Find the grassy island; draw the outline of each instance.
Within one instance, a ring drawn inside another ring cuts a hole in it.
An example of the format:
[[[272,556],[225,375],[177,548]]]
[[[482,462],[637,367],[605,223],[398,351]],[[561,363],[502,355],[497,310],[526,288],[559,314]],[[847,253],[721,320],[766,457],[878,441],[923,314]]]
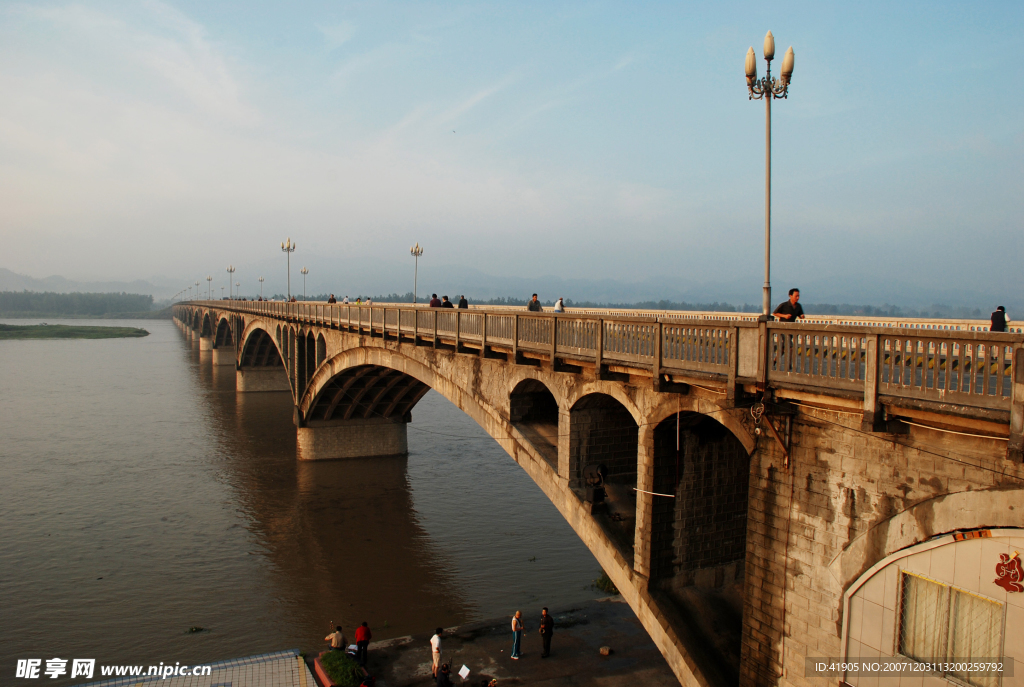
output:
[[[86,326],[52,325],[43,323],[35,325],[16,325],[0,324],[0,340],[27,339],[97,339],[142,337],[150,335],[148,331],[142,328],[110,326]]]

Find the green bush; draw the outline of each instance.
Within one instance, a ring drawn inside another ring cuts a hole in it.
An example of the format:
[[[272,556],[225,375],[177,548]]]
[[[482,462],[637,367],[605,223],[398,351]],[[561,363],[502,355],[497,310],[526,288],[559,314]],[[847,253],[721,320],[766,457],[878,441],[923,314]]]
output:
[[[320,658],[321,665],[334,683],[340,687],[358,687],[364,676],[363,670],[356,661],[342,651],[329,651]]]

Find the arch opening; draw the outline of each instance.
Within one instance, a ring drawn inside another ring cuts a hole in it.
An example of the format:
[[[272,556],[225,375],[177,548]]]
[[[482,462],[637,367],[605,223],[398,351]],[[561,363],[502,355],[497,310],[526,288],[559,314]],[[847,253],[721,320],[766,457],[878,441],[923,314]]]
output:
[[[411,408],[430,390],[426,384],[405,373],[378,365],[361,365],[344,370],[325,384],[311,403],[305,415],[307,423],[311,425],[341,420],[361,419],[366,420],[375,419],[391,421],[409,422],[411,418]]]
[[[281,356],[269,334],[263,330],[257,328],[248,338],[243,349],[240,364],[244,367],[283,367],[283,362]]]
[[[741,649],[750,459],[742,443],[724,425],[700,413],[682,412],[665,419],[654,428],[653,490],[657,495],[652,497],[650,587],[673,626],[690,629],[679,634],[701,644],[691,648],[691,655],[707,661],[702,670],[706,676],[719,675],[721,684],[738,684]]]
[[[510,422],[534,447],[556,471],[558,460],[558,444],[559,410],[558,404],[554,396],[542,382],[532,379],[526,379],[517,384],[510,396]]]
[[[634,558],[638,445],[638,425],[624,405],[610,395],[595,393],[583,397],[575,403],[570,411],[569,432],[569,485],[581,500],[591,504],[591,513],[624,557],[631,562]],[[587,467],[604,466],[604,485],[600,491],[589,488],[586,479]]]
[[[213,330],[209,313],[203,315],[201,327],[201,337],[208,337],[212,336]]]
[[[234,339],[232,331],[232,327],[227,318],[222,318],[218,323],[215,341],[215,348],[229,347],[234,345]]]

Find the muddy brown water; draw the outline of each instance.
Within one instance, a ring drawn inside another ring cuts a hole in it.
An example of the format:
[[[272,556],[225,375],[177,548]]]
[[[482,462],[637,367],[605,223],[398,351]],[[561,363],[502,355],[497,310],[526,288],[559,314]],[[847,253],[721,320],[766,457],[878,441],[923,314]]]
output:
[[[152,335],[141,339],[0,342],[0,631],[0,684],[13,684],[17,658],[95,658],[98,664],[202,663],[286,648],[318,649],[333,620],[349,631],[366,619],[379,639],[510,614],[520,608],[532,616],[544,605],[561,607],[603,595],[589,585],[601,573],[597,562],[532,481],[482,429],[436,392],[429,392],[413,411],[408,457],[298,464],[289,393],[235,394],[233,367],[212,367],[169,321],[75,321],[71,323],[145,327]]]

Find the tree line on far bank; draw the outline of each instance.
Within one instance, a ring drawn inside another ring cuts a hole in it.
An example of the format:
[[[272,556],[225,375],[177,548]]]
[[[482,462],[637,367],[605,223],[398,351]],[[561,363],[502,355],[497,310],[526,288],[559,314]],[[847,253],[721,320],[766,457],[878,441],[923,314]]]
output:
[[[112,293],[67,293],[20,291],[0,291],[0,317],[27,317],[50,316],[108,318],[116,317],[129,318],[164,316],[162,311],[152,311],[153,296],[146,294]]]

